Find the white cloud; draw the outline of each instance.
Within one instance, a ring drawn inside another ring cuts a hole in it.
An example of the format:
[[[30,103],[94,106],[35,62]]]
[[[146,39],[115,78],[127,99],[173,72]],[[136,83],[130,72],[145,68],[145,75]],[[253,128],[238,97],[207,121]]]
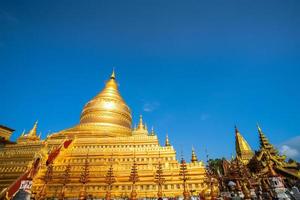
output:
[[[293,158],[297,157],[298,155],[299,157],[299,152],[298,150],[291,147],[287,145],[283,145],[282,147],[281,145],[280,152],[288,157]]]
[[[300,160],[300,136],[296,136],[296,137],[290,139],[282,143],[279,147],[280,153],[284,154],[285,155],[289,158],[291,158],[299,162]]]
[[[158,103],[160,102],[146,102],[143,106],[143,110],[146,112],[151,112],[158,108],[160,104]]]

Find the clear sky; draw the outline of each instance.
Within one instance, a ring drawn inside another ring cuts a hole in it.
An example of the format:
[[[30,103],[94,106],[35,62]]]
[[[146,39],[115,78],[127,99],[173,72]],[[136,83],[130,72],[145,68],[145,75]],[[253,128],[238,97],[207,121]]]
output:
[[[205,160],[205,148],[210,157],[231,156],[234,152],[234,125],[237,125],[254,150],[258,148],[258,136],[255,123],[260,122],[262,128],[273,144],[287,152],[291,157],[300,160],[300,32],[300,0],[276,0],[250,0],[170,1],[166,0],[108,1],[63,1],[27,1],[1,0],[0,5],[0,66],[1,74],[0,123],[16,130],[12,138],[16,139],[24,129],[29,130],[35,121],[39,120],[39,130],[44,138],[50,132],[58,131],[72,126],[78,122],[81,110],[86,102],[96,95],[103,87],[110,74],[115,66],[121,93],[132,111],[134,122],[138,122],[138,116],[142,114],[149,127],[154,127],[163,145],[166,132],[179,155],[182,148],[186,159],[190,157],[193,144],[200,159]]]

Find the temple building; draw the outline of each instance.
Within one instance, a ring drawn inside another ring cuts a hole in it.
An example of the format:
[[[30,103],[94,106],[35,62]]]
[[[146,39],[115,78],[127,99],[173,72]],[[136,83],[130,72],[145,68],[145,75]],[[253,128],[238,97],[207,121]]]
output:
[[[271,165],[274,170],[281,174],[292,178],[299,179],[300,177],[300,172],[297,168],[297,162],[286,162],[286,155],[281,155],[275,147],[271,144],[266,136],[263,132],[259,125],[257,125],[259,140],[260,148],[254,153],[251,148],[247,142],[235,126],[235,134],[236,154],[236,158],[242,163],[250,168],[252,172],[265,174],[269,173],[269,165]]]
[[[276,170],[275,171],[283,176],[293,179],[300,179],[300,170],[299,170],[296,162],[295,161],[289,162],[286,161],[286,156],[284,155],[280,155],[277,149],[271,144],[266,136],[263,132],[261,128],[257,125],[259,136],[260,149],[256,152],[249,162],[249,166],[252,171],[257,173],[261,173],[263,174],[268,172],[269,170],[269,165],[271,165],[272,169]]]
[[[221,163],[222,172],[217,175],[219,180],[220,186],[222,190],[221,195],[228,198],[234,195],[247,199],[284,199],[289,200],[298,195],[298,192],[291,193],[287,190],[294,187],[300,183],[300,169],[295,161],[287,162],[286,160],[286,156],[280,155],[276,148],[270,143],[268,139],[259,126],[257,126],[260,146],[259,150],[253,152],[247,142],[236,127],[235,128],[236,158],[235,156],[230,160],[223,159]]]
[[[43,141],[37,133],[38,123],[36,122],[30,131],[22,134],[17,140],[16,144],[7,144],[0,149],[0,188],[1,194],[9,199],[14,195],[26,180],[31,181],[30,190],[38,199],[53,198],[65,199],[63,198],[84,199],[88,196],[95,198],[132,198],[157,197],[158,193],[165,197],[182,197],[184,188],[189,195],[202,193],[208,189],[206,169],[203,162],[198,160],[194,150],[192,150],[192,161],[186,164],[186,181],[183,185],[180,169],[181,164],[177,159],[175,150],[167,137],[164,145],[160,145],[158,138],[153,128],[150,133],[141,115],[137,127],[132,128],[132,115],[130,109],[121,96],[118,88],[114,71],[102,91],[89,101],[84,107],[81,114],[79,123],[72,127],[49,135]],[[156,179],[158,170],[161,178],[160,185]],[[247,155],[241,154],[242,158],[248,159]]]
[[[11,142],[10,139],[11,136],[14,131],[14,130],[8,127],[1,125],[0,126],[0,144],[10,143]]]

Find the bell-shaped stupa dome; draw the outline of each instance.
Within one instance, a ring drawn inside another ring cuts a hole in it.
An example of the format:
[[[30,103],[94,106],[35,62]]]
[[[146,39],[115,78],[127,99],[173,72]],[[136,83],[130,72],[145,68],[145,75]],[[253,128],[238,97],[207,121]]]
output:
[[[80,118],[80,123],[74,127],[60,132],[64,135],[83,137],[89,137],[93,136],[98,137],[107,137],[126,136],[130,136],[132,133],[131,126],[132,128],[132,120],[130,108],[127,105],[121,96],[119,92],[118,87],[115,76],[115,72],[113,70],[111,77],[107,82],[103,90],[86,104],[83,109]]]
[[[95,97],[86,104],[83,109],[80,119],[80,124],[92,124],[104,126],[106,127],[111,126],[117,127],[124,128],[131,130],[131,125],[132,121],[130,109],[126,104],[120,94],[118,90],[118,86],[115,79],[115,73],[113,72],[110,78],[107,82],[104,89]]]

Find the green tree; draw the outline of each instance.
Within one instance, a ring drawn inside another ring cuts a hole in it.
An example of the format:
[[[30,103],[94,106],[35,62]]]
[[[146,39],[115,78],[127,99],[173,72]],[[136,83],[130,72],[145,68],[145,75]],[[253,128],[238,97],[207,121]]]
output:
[[[223,161],[225,160],[224,156],[223,158],[209,159],[207,163],[208,164],[208,168],[211,172],[212,173],[216,175],[219,175],[219,172],[222,176],[224,174],[223,165]]]

